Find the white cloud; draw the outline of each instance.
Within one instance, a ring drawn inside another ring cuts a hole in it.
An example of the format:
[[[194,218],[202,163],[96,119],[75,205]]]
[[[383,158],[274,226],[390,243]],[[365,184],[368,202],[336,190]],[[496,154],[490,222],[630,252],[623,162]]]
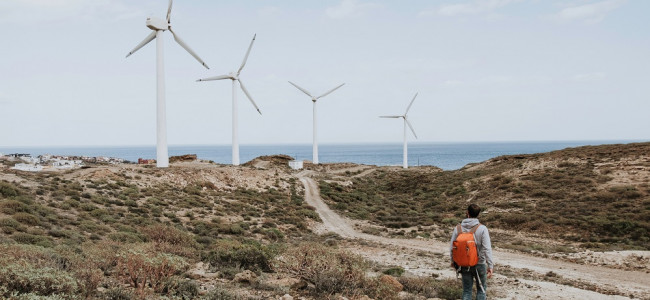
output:
[[[590,82],[603,80],[606,76],[607,75],[603,72],[597,72],[593,73],[579,74],[572,77],[572,80],[580,82]]]
[[[95,0],[91,1],[81,0],[2,0],[0,3],[0,23],[43,23],[61,20],[67,20],[71,18],[121,20],[138,16],[144,13],[124,3],[118,1],[104,0]]]
[[[628,0],[608,0],[568,7],[563,9],[554,16],[561,21],[573,21],[577,20],[592,24],[597,23],[603,20],[607,14],[625,4]]]
[[[341,3],[336,6],[330,7],[326,9],[326,15],[331,18],[338,19],[352,17],[358,17],[364,15],[367,11],[381,7],[381,5],[375,3],[365,2],[360,2],[356,0],[342,0]]]
[[[495,10],[513,3],[523,1],[521,0],[476,0],[466,3],[444,4],[437,9],[420,12],[419,16],[431,16],[436,14],[446,16],[472,15],[483,14],[491,14]]]

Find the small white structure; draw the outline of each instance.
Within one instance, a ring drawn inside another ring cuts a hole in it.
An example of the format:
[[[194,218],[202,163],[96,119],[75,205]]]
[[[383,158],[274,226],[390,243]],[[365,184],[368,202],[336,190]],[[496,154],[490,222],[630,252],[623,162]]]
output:
[[[57,169],[70,169],[77,168],[83,166],[83,162],[80,160],[76,160],[56,159],[52,164],[53,167]]]
[[[21,156],[20,159],[21,160],[28,164],[36,164],[40,163],[40,160],[41,159],[30,156]]]
[[[43,166],[39,165],[29,164],[21,163],[17,163],[12,169],[23,171],[35,172],[39,172],[43,170]]]
[[[289,161],[289,167],[295,170],[298,170],[303,168],[303,161],[301,160],[291,160],[293,161]]]

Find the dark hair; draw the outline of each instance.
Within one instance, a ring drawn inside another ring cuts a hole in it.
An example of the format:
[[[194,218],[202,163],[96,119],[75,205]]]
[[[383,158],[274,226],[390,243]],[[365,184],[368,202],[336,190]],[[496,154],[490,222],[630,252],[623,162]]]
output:
[[[469,216],[469,217],[474,218],[478,217],[479,213],[480,213],[481,209],[477,204],[470,204],[467,209]]]

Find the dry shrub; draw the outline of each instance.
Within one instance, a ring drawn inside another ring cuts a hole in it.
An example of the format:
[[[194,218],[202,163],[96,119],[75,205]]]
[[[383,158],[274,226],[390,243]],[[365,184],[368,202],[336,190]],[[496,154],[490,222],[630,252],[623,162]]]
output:
[[[100,269],[105,273],[107,273],[113,268],[117,266],[118,258],[118,254],[122,251],[122,247],[123,247],[121,243],[109,240],[103,240],[96,243],[88,243],[83,245],[83,252],[86,257],[88,262],[92,262],[93,265]]]
[[[316,293],[326,294],[330,294],[346,292],[350,292],[356,289],[363,288],[365,284],[365,272],[368,267],[368,263],[361,257],[346,251],[332,249],[316,243],[303,243],[295,247],[290,249],[281,256],[277,258],[275,266],[278,270],[292,274],[302,279],[315,285]]]
[[[159,292],[162,288],[164,283],[172,276],[186,271],[189,265],[182,257],[171,254],[156,252],[154,244],[138,245],[131,249],[124,249],[117,257],[117,276],[130,285],[135,288],[140,296],[144,296],[147,292],[146,288],[151,287],[154,291]]]
[[[140,229],[141,233],[148,237],[149,240],[156,244],[158,251],[177,255],[188,258],[196,258],[198,253],[196,250],[199,246],[191,234],[175,227],[161,224],[155,224]]]
[[[62,268],[60,256],[56,254],[53,250],[35,246],[25,245],[0,245],[0,276],[1,296],[7,297],[13,294],[27,294],[31,293],[35,295],[45,296],[61,294],[68,295],[74,295],[78,290],[77,282],[73,276]]]

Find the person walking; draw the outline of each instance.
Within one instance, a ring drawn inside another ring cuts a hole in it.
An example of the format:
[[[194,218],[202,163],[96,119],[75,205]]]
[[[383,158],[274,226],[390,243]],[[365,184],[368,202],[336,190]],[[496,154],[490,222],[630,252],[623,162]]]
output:
[[[466,217],[459,225],[455,227],[451,238],[450,253],[452,261],[451,265],[455,270],[461,274],[463,287],[463,300],[472,300],[473,281],[477,281],[477,291],[476,300],[482,300],[486,299],[487,283],[487,279],[492,277],[493,271],[493,261],[492,256],[490,235],[486,226],[479,223],[478,216],[481,210],[477,204],[472,204],[467,207]],[[473,232],[473,236],[478,256],[478,262],[475,266],[465,267],[460,267],[455,263],[453,258],[454,246],[454,242],[461,233],[469,233]]]

